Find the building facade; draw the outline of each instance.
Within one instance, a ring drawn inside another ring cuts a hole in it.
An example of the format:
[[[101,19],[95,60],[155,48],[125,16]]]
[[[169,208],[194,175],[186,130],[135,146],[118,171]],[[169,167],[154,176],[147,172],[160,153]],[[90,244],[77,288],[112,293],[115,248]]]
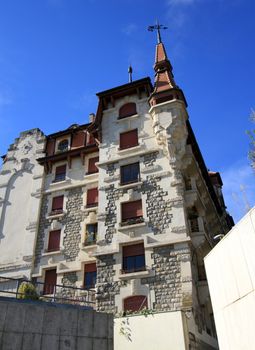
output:
[[[72,124],[68,129],[47,136],[45,149],[37,156],[37,166],[45,176],[39,185],[40,207],[34,207],[33,222],[37,222],[37,235],[33,256],[33,278],[45,284],[43,294],[51,294],[54,284],[60,284],[96,290],[97,310],[106,312],[136,311],[146,308],[159,312],[176,312],[182,315],[179,319],[185,318],[186,339],[191,349],[217,349],[212,311],[204,267],[203,258],[214,246],[213,236],[227,233],[233,223],[227,212],[221,192],[222,183],[219,173],[208,172],[204,162],[189,121],[185,96],[174,80],[172,68],[161,39],[156,46],[155,70],[155,84],[151,83],[150,78],[141,79],[97,94],[99,101],[96,115],[90,115],[90,123],[83,125]],[[200,339],[201,346],[194,345],[196,338]]]

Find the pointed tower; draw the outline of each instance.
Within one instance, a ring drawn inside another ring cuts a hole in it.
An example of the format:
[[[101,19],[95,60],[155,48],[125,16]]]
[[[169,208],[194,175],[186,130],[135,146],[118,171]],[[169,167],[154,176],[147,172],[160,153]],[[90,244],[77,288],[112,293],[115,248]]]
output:
[[[150,28],[154,28],[158,30],[158,41],[156,46],[155,57],[155,62],[154,67],[155,75],[154,90],[150,96],[149,101],[151,106],[167,101],[175,99],[179,99],[184,101],[187,108],[186,100],[182,91],[176,84],[174,79],[173,70],[172,66],[169,59],[168,59],[166,51],[163,43],[161,39],[159,24],[155,26]]]

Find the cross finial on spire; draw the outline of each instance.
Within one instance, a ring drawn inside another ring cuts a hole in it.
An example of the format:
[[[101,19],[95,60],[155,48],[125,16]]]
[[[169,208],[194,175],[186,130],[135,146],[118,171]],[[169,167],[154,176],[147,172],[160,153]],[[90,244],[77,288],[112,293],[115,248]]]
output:
[[[157,32],[157,40],[158,44],[162,42],[161,37],[160,29],[161,31],[161,29],[165,29],[169,28],[161,24],[160,25],[157,19],[156,24],[157,25],[150,26],[148,27],[148,31],[152,31],[156,30]]]

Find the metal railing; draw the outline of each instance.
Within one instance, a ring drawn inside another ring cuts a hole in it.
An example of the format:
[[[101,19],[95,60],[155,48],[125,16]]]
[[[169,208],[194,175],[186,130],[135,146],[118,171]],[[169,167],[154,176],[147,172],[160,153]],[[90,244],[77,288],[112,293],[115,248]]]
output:
[[[65,285],[53,285],[35,281],[30,281],[26,279],[17,279],[8,277],[4,277],[0,276],[0,296],[11,297],[19,299],[26,299],[39,300],[58,303],[78,305],[82,306],[86,306],[91,308],[95,308],[95,296],[96,292],[92,289],[86,289]],[[21,287],[23,284],[27,285]]]

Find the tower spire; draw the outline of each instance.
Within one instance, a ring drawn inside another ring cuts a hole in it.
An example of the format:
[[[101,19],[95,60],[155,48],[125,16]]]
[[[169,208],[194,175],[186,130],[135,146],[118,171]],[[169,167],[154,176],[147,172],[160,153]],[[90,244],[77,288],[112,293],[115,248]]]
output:
[[[173,69],[169,59],[168,59],[164,44],[163,44],[161,36],[161,29],[167,29],[167,27],[161,24],[157,20],[156,25],[150,26],[148,28],[149,31],[157,31],[157,41],[155,55],[155,62],[154,67],[155,75],[154,86],[154,90],[150,97],[150,103],[153,105],[165,101],[173,99],[183,99],[186,105],[185,97],[180,89],[179,89],[174,80]]]

